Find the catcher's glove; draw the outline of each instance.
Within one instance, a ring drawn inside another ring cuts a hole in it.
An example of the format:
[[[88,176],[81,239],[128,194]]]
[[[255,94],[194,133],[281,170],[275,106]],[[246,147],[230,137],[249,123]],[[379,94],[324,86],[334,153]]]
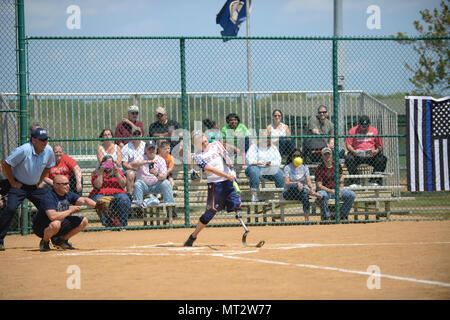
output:
[[[108,215],[108,212],[111,201],[115,198],[112,196],[105,196],[96,201],[96,203],[95,209],[100,218],[101,218],[102,214],[106,216]]]

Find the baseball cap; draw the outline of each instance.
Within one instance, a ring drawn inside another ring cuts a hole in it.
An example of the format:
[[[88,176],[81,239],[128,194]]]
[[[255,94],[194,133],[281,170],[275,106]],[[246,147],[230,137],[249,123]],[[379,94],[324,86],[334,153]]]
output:
[[[147,141],[145,145],[145,149],[154,148],[152,147],[156,148],[157,146],[156,141],[154,140],[151,140]]]
[[[165,114],[167,114],[166,110],[164,110],[166,109],[162,107],[158,107],[157,109],[156,107],[156,113]]]
[[[39,127],[32,130],[31,135],[32,138],[35,138],[41,140],[47,140],[49,138],[46,131],[42,128]]]
[[[136,105],[132,105],[128,107],[128,112],[139,112],[139,107]]]
[[[360,125],[365,128],[367,128],[370,124],[370,118],[368,116],[364,115],[360,117],[359,121],[359,125]]]
[[[328,153],[332,153],[332,150],[330,148],[326,147],[322,149],[321,153],[323,154]]]

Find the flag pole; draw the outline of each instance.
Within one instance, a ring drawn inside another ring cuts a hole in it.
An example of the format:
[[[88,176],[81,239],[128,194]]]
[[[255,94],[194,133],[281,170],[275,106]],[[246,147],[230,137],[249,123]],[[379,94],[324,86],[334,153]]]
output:
[[[249,127],[253,128],[252,117],[251,118],[252,111],[252,107],[250,94],[251,88],[251,72],[250,67],[251,63],[250,58],[250,41],[251,40],[247,39],[247,89],[248,93],[247,97],[248,101],[248,123]],[[246,33],[248,38],[250,35],[250,23],[249,25],[250,20],[249,16],[250,12],[249,7],[249,0],[245,0],[246,18]]]

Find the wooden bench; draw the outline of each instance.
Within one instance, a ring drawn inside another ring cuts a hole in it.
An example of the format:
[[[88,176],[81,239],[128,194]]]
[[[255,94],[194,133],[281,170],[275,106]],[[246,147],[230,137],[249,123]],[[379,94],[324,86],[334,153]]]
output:
[[[282,199],[283,188],[270,187],[273,183],[263,179],[258,193],[260,202],[252,202],[248,179],[245,174],[245,166],[239,166],[236,171],[241,189],[241,203],[242,207],[241,214],[249,223],[253,219],[256,223],[261,220],[265,222],[269,219],[285,222],[286,217],[293,217],[304,216],[304,213],[287,213],[286,209],[293,205],[301,206],[301,201],[289,201]],[[154,225],[184,223],[185,194],[184,189],[184,174],[182,165],[177,165],[172,173],[175,181],[174,192],[175,203],[170,204],[162,202],[160,204],[144,208],[133,206],[130,211],[129,221],[142,221],[144,225]],[[376,218],[385,217],[389,219],[391,213],[391,203],[397,201],[408,201],[416,199],[411,197],[400,197],[392,195],[393,191],[399,191],[403,186],[359,186],[361,187],[346,188],[357,192],[357,197],[354,202],[352,215],[356,221],[363,214],[368,221],[369,215],[375,214]],[[200,171],[201,180],[194,182],[189,180],[189,198],[190,220],[194,222],[201,216],[206,205],[207,195],[206,175]],[[91,181],[91,172],[95,169],[92,167],[82,169],[84,180],[83,195],[87,197],[92,188]],[[387,174],[366,174],[350,175],[344,172],[344,178],[384,178]],[[234,213],[221,212],[216,214],[215,220],[222,219],[235,219]],[[312,215],[317,215],[317,203],[315,198],[310,198]],[[178,216],[175,220],[170,213],[173,207],[177,208]],[[330,209],[334,207],[334,200],[330,199],[329,203]],[[317,165],[310,165],[313,172]],[[315,177],[311,176],[313,182]]]

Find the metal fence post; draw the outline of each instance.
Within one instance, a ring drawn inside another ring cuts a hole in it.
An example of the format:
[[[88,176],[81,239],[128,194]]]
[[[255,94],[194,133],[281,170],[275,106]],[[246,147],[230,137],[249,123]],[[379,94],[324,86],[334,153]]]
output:
[[[339,152],[337,152],[339,139],[339,103],[338,80],[338,41],[335,36],[333,39],[332,51],[333,51],[332,57],[333,72],[332,76],[333,82],[333,97],[334,119],[334,136],[335,142],[334,151],[335,151],[333,156],[335,165],[334,167],[335,171],[335,215],[336,223],[340,223],[340,198],[339,194],[340,190],[339,161]]]
[[[19,146],[27,142],[27,99],[26,76],[26,72],[25,29],[24,0],[17,0],[16,4],[17,16],[17,32],[18,42],[17,40],[18,71],[17,78],[18,76],[19,114],[19,133],[20,131]],[[27,235],[29,230],[28,221],[28,213],[26,207],[22,203],[21,210],[22,215],[21,231],[22,235]]]
[[[190,145],[191,145],[188,133],[188,116],[187,103],[186,80],[186,75],[185,52],[185,39],[180,37],[180,64],[181,86],[182,117],[182,126],[184,130],[183,139],[183,170],[184,188],[185,218],[185,225],[187,228],[190,224],[189,191],[188,193],[189,185],[189,178],[188,173],[189,169],[188,164],[188,155],[190,152]]]

